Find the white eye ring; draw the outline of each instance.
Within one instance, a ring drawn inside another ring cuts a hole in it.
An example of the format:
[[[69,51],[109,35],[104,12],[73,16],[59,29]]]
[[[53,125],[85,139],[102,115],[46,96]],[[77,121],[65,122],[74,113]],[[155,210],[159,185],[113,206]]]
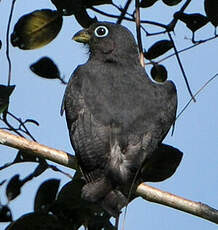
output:
[[[98,37],[106,37],[108,35],[109,31],[107,27],[105,26],[101,26],[103,25],[96,27],[96,29],[94,31],[95,36]]]

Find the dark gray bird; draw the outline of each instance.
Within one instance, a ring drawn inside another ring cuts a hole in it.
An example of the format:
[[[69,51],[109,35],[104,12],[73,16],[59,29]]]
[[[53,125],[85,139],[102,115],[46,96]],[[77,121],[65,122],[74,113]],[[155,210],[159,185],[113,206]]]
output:
[[[113,216],[118,216],[122,207],[126,205],[128,201],[125,189],[129,190],[137,174],[140,178],[140,170],[145,163],[150,161],[154,152],[160,145],[175,120],[177,105],[177,95],[175,85],[170,81],[166,81],[162,83],[155,83],[148,78],[143,67],[139,64],[139,57],[136,43],[132,34],[123,26],[116,24],[104,22],[93,23],[89,28],[76,33],[74,37],[75,41],[84,43],[88,45],[90,53],[89,60],[83,65],[78,66],[74,72],[67,86],[63,102],[62,112],[65,110],[70,139],[86,182],[82,190],[82,198],[89,201],[98,203]],[[146,168],[143,168],[143,174],[146,178]]]

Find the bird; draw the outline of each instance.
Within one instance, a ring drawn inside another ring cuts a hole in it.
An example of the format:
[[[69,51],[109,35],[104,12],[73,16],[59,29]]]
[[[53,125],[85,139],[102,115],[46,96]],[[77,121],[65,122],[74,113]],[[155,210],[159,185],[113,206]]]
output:
[[[78,161],[79,167],[85,180],[85,184],[81,191],[81,197],[85,200],[97,204],[112,216],[118,217],[122,208],[128,204],[128,194],[133,184],[140,175],[142,167],[144,177],[146,173],[146,167],[142,166],[147,163],[152,159],[152,155],[161,145],[170,128],[175,122],[177,106],[177,92],[175,84],[169,80],[159,83],[152,81],[146,73],[144,68],[140,65],[138,48],[133,35],[127,28],[121,25],[108,22],[96,22],[86,28],[76,33],[72,39],[78,42],[85,44],[89,50],[89,57],[86,63],[77,66],[70,78],[65,91],[62,104],[61,114],[65,113],[71,143]]]

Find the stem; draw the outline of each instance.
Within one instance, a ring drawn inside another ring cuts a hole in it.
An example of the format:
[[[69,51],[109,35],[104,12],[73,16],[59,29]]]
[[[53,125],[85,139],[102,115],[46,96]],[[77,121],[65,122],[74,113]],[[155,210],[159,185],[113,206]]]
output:
[[[9,50],[10,52],[9,39],[10,41],[9,35],[10,37],[9,31],[10,33],[10,26],[12,18],[14,8],[16,0],[13,0],[12,2],[11,9],[10,13],[9,18],[7,29],[6,36],[6,55],[8,62],[9,69],[8,72],[8,86],[10,86],[11,78],[11,71],[12,67],[10,57]]]

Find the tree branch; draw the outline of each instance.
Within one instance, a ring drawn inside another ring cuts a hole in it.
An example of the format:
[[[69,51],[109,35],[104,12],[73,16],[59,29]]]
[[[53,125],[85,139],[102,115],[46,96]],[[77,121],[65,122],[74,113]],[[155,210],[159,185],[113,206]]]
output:
[[[218,210],[212,208],[205,204],[199,202],[195,202],[160,190],[144,184],[140,184],[136,191],[136,195],[140,196],[146,200],[152,202],[158,203],[164,205],[183,211],[210,221],[214,223],[218,224]],[[0,129],[0,144],[15,148],[24,151],[29,154],[47,159],[65,166],[73,169],[77,169],[77,162],[75,157],[69,154],[62,151],[51,148],[41,144],[35,143],[37,142],[30,141],[22,137],[14,135],[10,133]]]
[[[43,158],[47,159],[70,168],[77,169],[77,162],[75,157],[65,152],[51,148],[33,141],[28,140],[22,137],[14,135],[1,129],[0,130],[0,144],[15,148],[23,151],[29,154]]]
[[[177,209],[208,220],[217,224],[218,224],[218,210],[212,208],[207,205],[200,202],[195,202],[172,194],[144,184],[140,184],[137,189],[136,191],[136,195],[143,197],[144,199],[148,201],[157,203],[170,207]]]

